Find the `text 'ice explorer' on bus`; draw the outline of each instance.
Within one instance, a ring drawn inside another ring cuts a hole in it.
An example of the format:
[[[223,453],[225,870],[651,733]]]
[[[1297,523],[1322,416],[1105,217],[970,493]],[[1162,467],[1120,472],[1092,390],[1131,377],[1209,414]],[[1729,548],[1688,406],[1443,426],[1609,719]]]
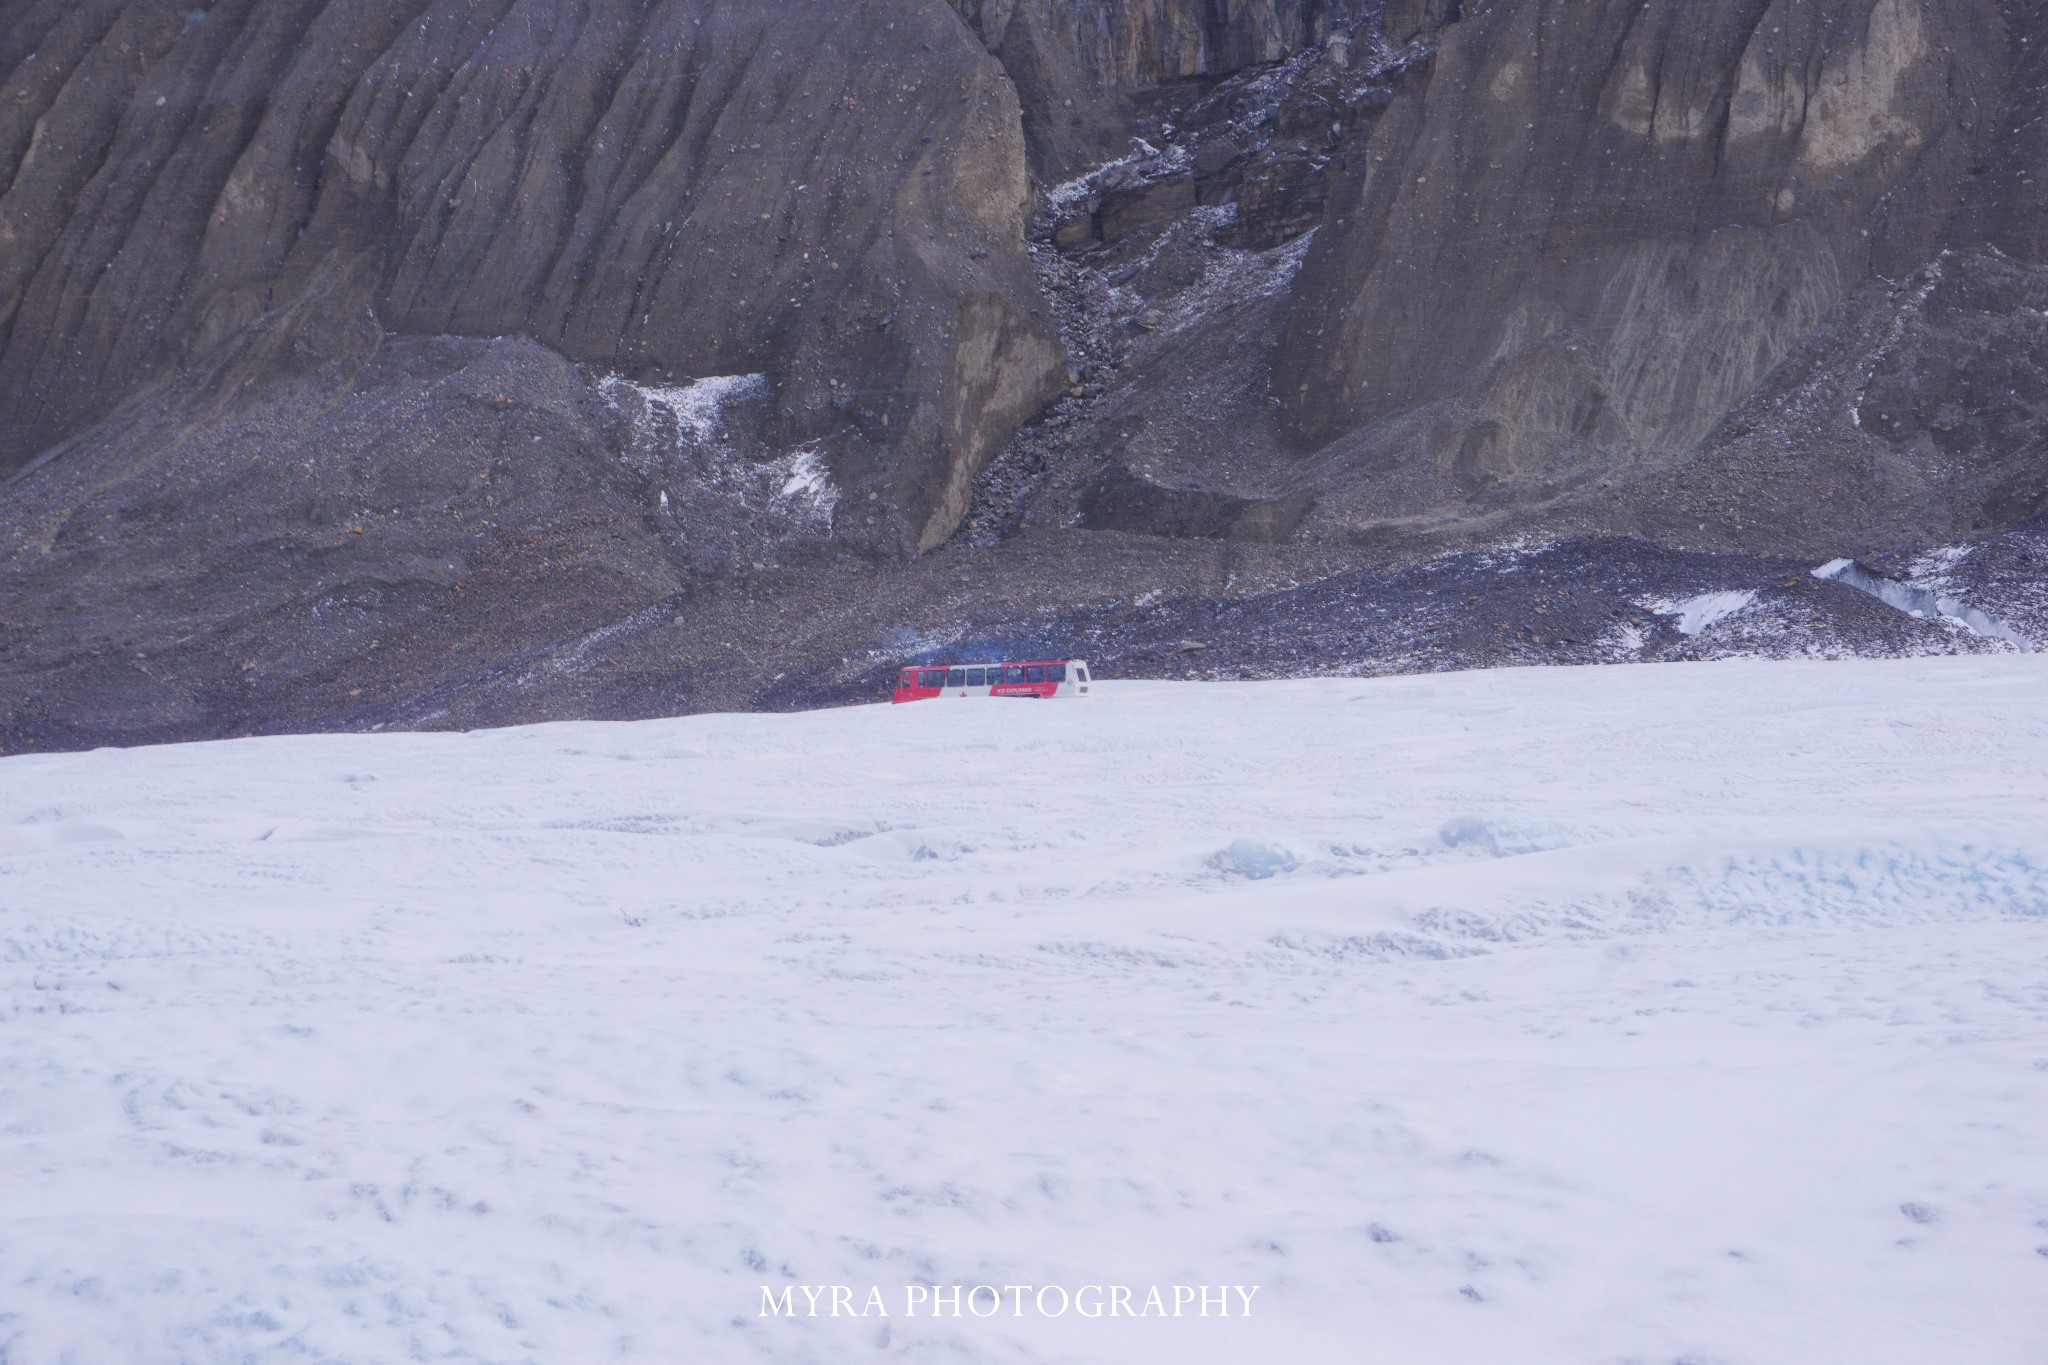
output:
[[[1013,663],[906,667],[899,671],[892,699],[896,703],[936,698],[993,697],[1056,698],[1089,695],[1091,680],[1086,660],[1066,660]]]

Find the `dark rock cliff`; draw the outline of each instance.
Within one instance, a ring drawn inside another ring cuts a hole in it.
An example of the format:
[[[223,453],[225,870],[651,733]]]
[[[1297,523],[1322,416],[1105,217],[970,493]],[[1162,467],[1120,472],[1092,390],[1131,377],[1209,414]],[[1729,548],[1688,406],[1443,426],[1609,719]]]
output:
[[[2048,8],[2023,0],[467,0],[0,0],[0,749],[338,726],[435,725],[793,703],[852,695],[927,640],[1036,641],[1075,630],[1102,659],[1186,673],[1194,656],[1275,671],[1711,654],[1710,644],[1661,636],[1648,598],[1748,585],[1777,603],[1778,644],[1746,625],[1743,649],[1819,652],[2007,647],[1801,578],[1800,563],[1844,556],[2000,596],[2033,631],[2042,594],[2009,581],[2038,563],[2048,459]],[[1513,586],[1499,545],[1560,544],[1526,609],[1483,605]]]
[[[974,469],[1047,394],[1060,358],[1020,249],[1027,180],[1012,86],[949,11],[909,0],[816,1],[244,0],[201,10],[167,0],[14,0],[0,57],[0,394],[7,394],[0,467],[18,466],[108,414],[149,384],[203,376],[213,389],[246,389],[324,367],[342,387],[386,335],[527,336],[590,368],[650,380],[766,371],[777,388],[776,441],[823,443],[846,490],[882,494],[907,542],[928,547],[952,530]]]
[[[2005,28],[1992,0],[1748,0],[1705,7],[1668,0],[1530,0],[1474,6],[1440,32],[1433,62],[1339,158],[1323,228],[1304,268],[1279,362],[1288,429],[1315,446],[1408,413],[1401,453],[1410,514],[1508,502],[1539,503],[1678,462],[1838,305],[1873,281],[1905,278],[1972,231],[1972,197],[2000,145],[2010,87]],[[1904,534],[1949,534],[1951,526],[1899,526]]]

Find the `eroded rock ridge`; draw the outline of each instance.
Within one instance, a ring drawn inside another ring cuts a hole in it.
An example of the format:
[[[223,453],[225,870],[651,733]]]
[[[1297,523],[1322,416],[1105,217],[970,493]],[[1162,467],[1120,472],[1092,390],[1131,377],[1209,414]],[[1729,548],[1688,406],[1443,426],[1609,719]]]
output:
[[[1953,569],[1966,561],[2026,576],[2048,492],[2048,16],[2020,0],[538,0],[4,0],[0,52],[0,748],[265,730],[626,714],[862,696],[894,659],[1066,625],[1103,657],[1157,670],[1430,667],[1497,660],[1505,637],[1563,657],[1620,657],[1658,637],[1639,604],[1724,575],[1785,598],[1782,649],[2002,648],[1967,630],[1893,619],[1847,586],[1806,587],[1797,566],[1847,556],[1921,580],[1944,564],[2030,621],[2029,590]],[[1486,616],[1505,543],[1569,578],[1608,630],[1403,628],[1432,592]],[[1230,638],[1159,651],[1165,621]]]

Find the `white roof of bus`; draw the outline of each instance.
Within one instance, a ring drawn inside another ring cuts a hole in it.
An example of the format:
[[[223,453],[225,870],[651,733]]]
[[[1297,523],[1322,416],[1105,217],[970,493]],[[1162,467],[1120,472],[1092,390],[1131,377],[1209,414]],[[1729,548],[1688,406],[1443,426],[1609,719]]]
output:
[[[935,663],[902,666],[899,671],[905,672],[948,669],[971,668],[1041,666],[1052,664],[1069,664],[1086,665],[1086,659],[1030,659],[987,661],[971,663]]]

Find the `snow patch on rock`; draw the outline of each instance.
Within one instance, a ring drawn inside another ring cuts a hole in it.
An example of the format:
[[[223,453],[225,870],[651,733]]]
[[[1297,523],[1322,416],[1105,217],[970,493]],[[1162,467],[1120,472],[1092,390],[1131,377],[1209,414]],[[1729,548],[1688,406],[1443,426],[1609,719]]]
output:
[[[1617,622],[1600,638],[1599,647],[1606,653],[1627,658],[1638,656],[1642,653],[1648,641],[1648,635],[1642,628],[1630,622]]]
[[[830,477],[829,468],[813,443],[796,449],[785,456],[761,467],[772,490],[770,501],[775,507],[807,526],[828,532],[841,493]]]
[[[1756,590],[1730,590],[1703,593],[1682,599],[1650,598],[1640,600],[1639,605],[1657,614],[1675,618],[1677,629],[1684,635],[1697,636],[1718,623],[1751,606],[1758,598]]]
[[[1294,240],[1266,250],[1211,246],[1200,281],[1167,300],[1155,300],[1128,286],[1115,286],[1108,291],[1112,308],[1120,319],[1144,318],[1147,328],[1162,337],[1176,335],[1253,301],[1268,298],[1288,288],[1304,262],[1317,233],[1313,229]],[[1162,235],[1128,272],[1134,275],[1149,266],[1163,250],[1185,237],[1208,241],[1237,218],[1236,204],[1195,208]]]
[[[1839,581],[1917,619],[1948,620],[1979,637],[2003,641],[2022,653],[2034,652],[2034,642],[2012,626],[1938,590],[1947,583],[1947,575],[1968,555],[1967,547],[1947,547],[1914,561],[1915,577],[1922,564],[1934,570],[1928,582],[1896,581],[1867,571],[1853,560],[1837,558],[1810,571],[1815,578]]]
[[[777,452],[762,442],[757,423],[740,418],[742,405],[758,405],[770,395],[770,380],[764,373],[705,377],[676,385],[649,385],[612,375],[598,379],[598,391],[625,422],[626,460],[651,481],[658,510],[674,519],[680,539],[701,549],[718,546],[717,558],[739,563],[773,558],[772,545],[795,536],[829,534],[841,495],[819,442]]]
[[[639,399],[638,411],[632,415],[637,434],[650,443],[705,442],[714,439],[720,429],[722,414],[734,401],[761,393],[767,386],[767,375],[755,374],[705,377],[677,385],[644,385],[617,375],[604,376],[598,383],[599,392],[616,408],[631,395]]]

